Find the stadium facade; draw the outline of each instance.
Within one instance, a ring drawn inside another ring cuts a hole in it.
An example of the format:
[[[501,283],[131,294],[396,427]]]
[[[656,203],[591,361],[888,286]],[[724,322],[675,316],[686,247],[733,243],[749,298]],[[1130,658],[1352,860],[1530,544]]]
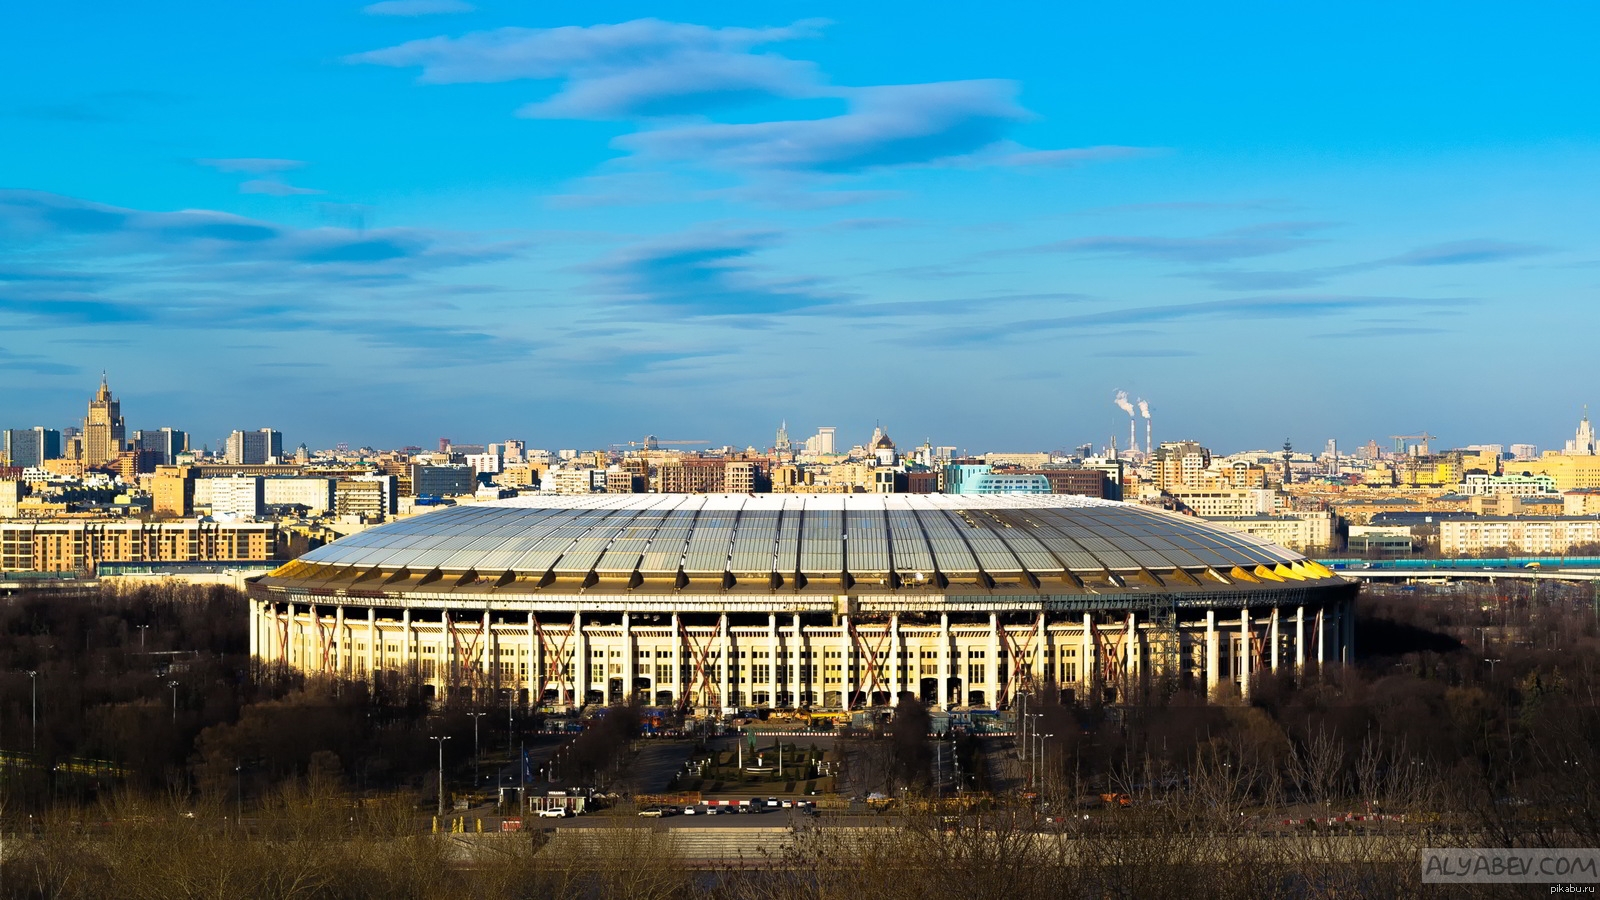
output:
[[[1072,496],[742,495],[601,495],[522,498],[447,508],[368,529],[308,553],[251,583],[251,650],[264,664],[350,677],[419,677],[433,694],[570,705],[630,699],[700,711],[758,707],[834,710],[892,703],[906,691],[941,709],[1007,707],[1019,693],[1055,689],[1098,699],[1131,699],[1142,686],[1176,681],[1208,692],[1247,691],[1254,672],[1348,662],[1352,654],[1354,585],[1297,553],[1190,518],[1136,505]]]

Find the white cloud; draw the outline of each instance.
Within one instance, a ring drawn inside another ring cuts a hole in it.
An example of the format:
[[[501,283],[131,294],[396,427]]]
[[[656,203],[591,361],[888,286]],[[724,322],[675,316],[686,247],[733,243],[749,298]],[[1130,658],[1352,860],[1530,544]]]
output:
[[[383,0],[363,7],[361,11],[369,15],[412,17],[440,14],[462,13],[474,11],[477,7],[462,0]]]

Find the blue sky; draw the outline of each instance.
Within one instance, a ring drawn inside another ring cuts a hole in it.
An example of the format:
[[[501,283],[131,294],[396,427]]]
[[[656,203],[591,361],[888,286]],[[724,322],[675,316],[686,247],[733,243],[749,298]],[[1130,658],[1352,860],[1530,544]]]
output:
[[[985,11],[959,3],[592,4],[431,0],[319,3],[34,4],[0,13],[0,135],[0,396],[4,427],[69,424],[107,368],[133,428],[177,425],[206,443],[233,428],[280,427],[289,443],[400,445],[524,438],[537,446],[595,446],[645,435],[765,445],[780,418],[799,436],[825,424],[860,442],[879,421],[904,445],[927,439],[972,450],[1058,448],[1127,434],[1115,390],[1149,400],[1158,438],[1196,438],[1218,449],[1363,441],[1426,428],[1449,442],[1559,442],[1594,395],[1591,307],[1599,280],[1594,10],[1583,4],[1014,4]]]

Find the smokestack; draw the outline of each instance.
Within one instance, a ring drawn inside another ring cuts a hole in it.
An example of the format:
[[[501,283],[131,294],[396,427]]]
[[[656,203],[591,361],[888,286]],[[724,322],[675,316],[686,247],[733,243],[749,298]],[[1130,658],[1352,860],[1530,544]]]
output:
[[[1127,392],[1118,389],[1114,398],[1114,403],[1130,416],[1130,438],[1128,450],[1130,454],[1137,452],[1135,421],[1136,412],[1133,404],[1129,402]]]
[[[1141,398],[1137,402],[1139,410],[1146,423],[1146,453],[1153,453],[1155,449],[1153,442],[1152,435],[1151,419],[1148,402]]]

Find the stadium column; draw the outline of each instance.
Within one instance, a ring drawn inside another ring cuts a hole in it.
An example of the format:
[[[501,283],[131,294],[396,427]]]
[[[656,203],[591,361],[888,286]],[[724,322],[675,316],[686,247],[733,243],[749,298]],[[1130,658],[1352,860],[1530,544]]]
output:
[[[1275,605],[1271,611],[1269,622],[1269,644],[1270,648],[1269,671],[1276,673],[1279,666],[1280,647],[1279,608]]]
[[[1127,617],[1124,636],[1126,648],[1124,680],[1124,691],[1128,691],[1128,686],[1137,675],[1139,664],[1142,658],[1141,649],[1139,645],[1140,636],[1135,612],[1130,611]]]
[[[949,688],[951,665],[951,639],[948,613],[941,613],[938,651],[939,663],[938,701],[940,709],[946,711],[950,710],[949,695]]]
[[[1207,609],[1206,616],[1205,651],[1206,681],[1206,688],[1208,697],[1214,697],[1218,686],[1220,673],[1220,644],[1219,635],[1216,628],[1216,614],[1214,609]]]
[[[852,708],[851,695],[853,687],[852,672],[852,667],[854,663],[854,645],[850,619],[849,615],[845,615],[840,618],[841,625],[840,632],[843,642],[841,673],[841,706],[846,713]]]
[[[722,662],[721,671],[721,705],[725,709],[731,706],[733,681],[736,676],[734,670],[737,664],[734,654],[731,633],[729,627],[727,613],[722,613],[719,620],[720,641]]]
[[[1079,653],[1081,665],[1080,681],[1086,689],[1086,693],[1092,691],[1095,681],[1095,674],[1100,664],[1096,654],[1093,618],[1091,613],[1086,612],[1083,616],[1082,630],[1080,634],[1080,646]]]
[[[998,709],[1001,688],[1005,681],[1001,656],[1000,631],[997,614],[991,611],[989,626],[989,643],[988,656],[990,664],[984,668],[988,683],[985,686],[985,701],[989,708]]]
[[[682,707],[685,701],[683,682],[683,639],[679,614],[675,611],[672,615],[671,628],[672,655],[671,660],[671,683],[674,702]]]
[[[285,615],[285,626],[282,632],[286,644],[282,649],[283,659],[287,667],[294,667],[297,663],[293,649],[299,643],[298,624],[295,615],[295,604],[291,601],[286,604]]]
[[[769,663],[768,705],[769,709],[776,709],[778,705],[781,657],[775,613],[769,613],[767,652]]]
[[[802,635],[800,616],[796,613],[793,617],[791,643],[787,650],[793,661],[793,689],[792,706],[797,709],[803,706],[802,679],[803,652],[804,646]]]
[[[523,675],[518,679],[528,690],[528,706],[536,706],[543,698],[541,689],[541,697],[534,697],[533,693],[534,687],[544,680],[544,674],[551,670],[544,667],[544,647],[539,646],[539,632],[533,625],[533,612],[528,614],[528,628],[526,652],[522,654],[529,658],[524,669],[522,664],[517,666],[517,671]]]
[[[621,618],[622,647],[623,659],[621,700],[626,705],[631,705],[635,697],[635,670],[637,654],[631,628],[631,618],[629,612],[623,611]]]
[[[581,612],[575,612],[572,625],[572,633],[574,648],[574,663],[572,670],[573,691],[575,695],[569,703],[581,708],[586,704],[590,675],[589,668],[590,664],[588,642],[582,626]]]
[[[1249,697],[1249,685],[1252,669],[1253,655],[1250,612],[1247,606],[1242,606],[1240,610],[1240,622],[1238,662],[1239,683],[1241,696]]]
[[[345,627],[345,609],[342,603],[335,607],[334,641],[332,651],[332,659],[334,670],[340,676],[347,675],[349,643]]]
[[[1035,649],[1031,673],[1034,684],[1041,685],[1046,682],[1046,674],[1050,653],[1047,645],[1048,637],[1045,614],[1041,611],[1037,619],[1036,632],[1034,641]]]
[[[261,654],[260,650],[261,624],[263,620],[266,604],[251,597],[250,604],[251,619],[249,637],[249,653],[252,658],[259,658]]]
[[[375,683],[377,676],[377,652],[379,640],[376,623],[376,607],[368,607],[367,614],[367,647],[365,665],[366,675],[368,680]]]
[[[1296,606],[1294,622],[1295,669],[1297,673],[1303,670],[1305,662],[1304,641],[1304,625],[1305,611],[1304,604]]]
[[[486,608],[483,614],[480,639],[478,643],[480,650],[479,666],[482,677],[479,682],[485,690],[498,684],[498,640],[492,628],[490,611]],[[480,696],[474,699],[482,702],[484,698]]]
[[[1325,607],[1319,607],[1316,613],[1314,631],[1315,635],[1316,659],[1319,668],[1325,663],[1326,633],[1326,624]]]
[[[409,680],[413,679],[416,674],[413,652],[413,631],[410,607],[402,609],[402,616],[401,669],[405,677]]]
[[[891,658],[890,663],[890,706],[898,706],[902,689],[903,662],[904,658],[902,636],[899,624],[898,613],[894,613],[891,617],[890,628],[891,632],[890,649]]]

